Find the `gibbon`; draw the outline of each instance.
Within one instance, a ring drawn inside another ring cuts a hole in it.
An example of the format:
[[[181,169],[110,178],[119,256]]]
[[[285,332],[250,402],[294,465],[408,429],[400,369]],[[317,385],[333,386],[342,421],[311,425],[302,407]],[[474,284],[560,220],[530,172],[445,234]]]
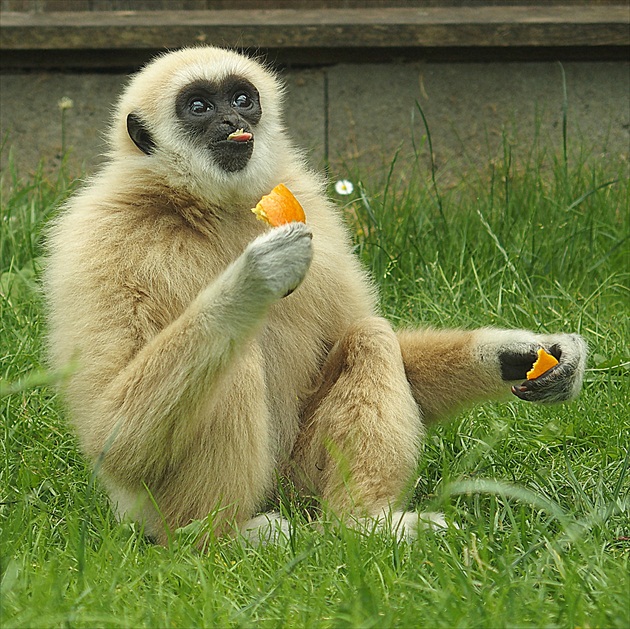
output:
[[[514,395],[531,402],[557,402],[574,398],[581,388],[587,348],[578,334],[541,335],[521,330],[395,330],[378,313],[375,287],[355,257],[339,211],[326,199],[324,181],[309,170],[286,134],[282,119],[282,86],[274,72],[237,52],[202,46],[164,54],[139,71],[123,91],[112,122],[108,163],[64,205],[50,229],[44,287],[48,305],[50,361],[55,368],[71,367],[62,392],[82,449],[95,465],[119,517],[132,517],[159,543],[167,543],[171,531],[214,513],[215,534],[239,531],[249,538],[287,528],[278,515],[259,516],[259,509],[274,495],[278,476],[288,478],[301,491],[315,493],[331,513],[349,519],[382,518],[391,513],[412,537],[424,519],[416,513],[405,513],[400,504],[414,474],[425,426],[469,403]],[[249,211],[281,181],[293,192],[305,210],[307,222],[269,228]],[[524,380],[541,346],[560,360],[558,365],[536,380]]]

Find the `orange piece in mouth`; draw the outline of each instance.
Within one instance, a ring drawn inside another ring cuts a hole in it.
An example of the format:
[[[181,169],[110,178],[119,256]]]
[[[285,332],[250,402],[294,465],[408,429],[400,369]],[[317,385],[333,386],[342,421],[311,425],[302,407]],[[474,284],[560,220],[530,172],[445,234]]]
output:
[[[538,351],[538,357],[533,365],[531,370],[526,373],[527,380],[532,380],[540,376],[545,373],[553,367],[558,364],[558,360],[555,357],[548,353],[541,347]]]
[[[241,128],[231,133],[227,136],[227,141],[244,142],[248,142],[253,138],[253,134],[245,131]]]
[[[284,184],[280,183],[267,195],[263,196],[260,201],[252,211],[259,220],[263,220],[273,227],[275,227],[292,222],[299,222],[306,223],[306,218],[303,208],[292,193]]]

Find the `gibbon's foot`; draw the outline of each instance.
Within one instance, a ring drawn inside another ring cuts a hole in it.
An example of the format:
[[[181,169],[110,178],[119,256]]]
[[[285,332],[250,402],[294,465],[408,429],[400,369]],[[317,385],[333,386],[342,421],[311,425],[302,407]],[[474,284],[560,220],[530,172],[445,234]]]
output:
[[[426,530],[441,532],[446,530],[450,527],[442,513],[436,512],[394,511],[384,510],[381,514],[372,518],[350,518],[347,522],[350,528],[367,532],[371,532],[376,524],[376,530],[391,534],[399,541],[404,540],[411,541],[417,538],[419,531]],[[245,523],[240,530],[240,536],[247,542],[253,545],[284,544],[289,540],[290,532],[290,522],[277,513],[272,512],[259,515]],[[451,527],[458,529],[456,524],[452,522]]]
[[[297,288],[305,277],[311,262],[313,253],[311,231],[305,224],[295,222],[275,228],[256,238],[246,249],[245,254],[253,267],[252,274],[277,299],[287,296]]]
[[[262,514],[253,518],[244,524],[239,531],[242,538],[246,541],[253,545],[284,544],[289,540],[290,527],[290,523],[278,513],[274,512]]]
[[[380,514],[371,518],[363,518],[355,521],[354,528],[370,531],[376,522],[376,529],[391,534],[398,540],[405,540],[410,541],[416,539],[420,531],[427,530],[438,532],[447,530],[449,526],[443,514],[438,512],[392,511],[384,509]],[[459,528],[454,522],[451,527]]]
[[[392,530],[398,540],[403,539],[412,540],[416,538],[420,530],[429,530],[439,532],[447,530],[449,527],[443,514],[439,512],[419,512],[410,511],[408,512],[394,512],[392,515]],[[453,528],[459,528],[456,524],[452,523]]]
[[[500,351],[499,356],[502,378],[509,381],[524,380],[521,384],[512,386],[512,393],[524,401],[551,403],[567,401],[576,397],[581,389],[587,354],[587,345],[579,335],[571,334],[556,335],[536,336],[534,342],[521,342],[510,345]],[[532,367],[537,357],[537,350],[542,347],[560,362],[536,379],[526,380],[526,374]]]

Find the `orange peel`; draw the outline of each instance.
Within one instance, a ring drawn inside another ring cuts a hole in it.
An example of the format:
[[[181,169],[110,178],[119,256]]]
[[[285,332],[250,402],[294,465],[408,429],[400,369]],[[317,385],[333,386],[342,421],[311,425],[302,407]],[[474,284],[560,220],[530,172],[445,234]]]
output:
[[[558,360],[552,355],[548,353],[542,348],[538,349],[538,358],[534,363],[531,370],[526,373],[527,380],[532,380],[539,377],[558,364]]]
[[[306,222],[306,217],[303,208],[295,197],[291,192],[284,184],[280,183],[267,195],[263,196],[256,206],[251,211],[255,214],[257,219],[264,221],[273,227],[275,227],[292,222]]]

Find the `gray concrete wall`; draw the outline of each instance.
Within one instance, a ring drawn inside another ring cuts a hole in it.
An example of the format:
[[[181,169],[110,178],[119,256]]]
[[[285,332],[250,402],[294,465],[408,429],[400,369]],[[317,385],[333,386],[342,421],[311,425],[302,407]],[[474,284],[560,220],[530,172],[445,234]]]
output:
[[[412,138],[421,149],[422,160],[428,166],[428,151],[423,141],[424,129],[415,104],[419,101],[429,122],[438,174],[444,181],[473,170],[502,155],[502,139],[505,135],[524,159],[536,136],[541,149],[561,154],[563,89],[560,65],[554,63],[421,63],[395,64],[344,64],[318,69],[289,69],[282,73],[287,83],[286,122],[297,144],[307,149],[314,167],[322,169],[328,159],[332,179],[359,173],[364,177],[379,177],[386,170],[398,148],[402,164],[414,153]],[[43,160],[45,169],[52,172],[58,167],[62,150],[62,113],[58,104],[63,97],[72,99],[73,107],[64,111],[64,144],[68,151],[71,174],[92,173],[102,158],[104,132],[112,105],[126,80],[124,75],[100,74],[5,74],[0,77],[1,132],[7,143],[2,152],[0,167],[6,171],[10,150],[21,175],[27,176]],[[628,162],[630,138],[630,64],[621,62],[564,63],[568,96],[568,134],[570,145],[583,147],[589,154],[589,159],[605,163]]]

